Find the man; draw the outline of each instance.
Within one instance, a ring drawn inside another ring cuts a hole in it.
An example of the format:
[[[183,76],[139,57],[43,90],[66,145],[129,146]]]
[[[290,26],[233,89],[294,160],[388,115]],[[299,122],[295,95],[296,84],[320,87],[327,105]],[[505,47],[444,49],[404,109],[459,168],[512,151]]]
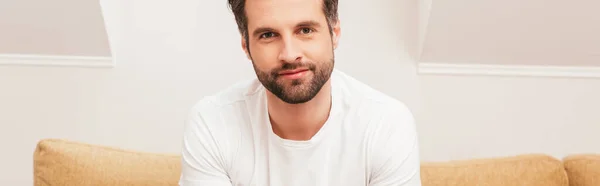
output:
[[[402,103],[375,90],[334,68],[334,50],[338,44],[341,31],[337,11],[337,0],[228,0],[242,36],[241,45],[254,67],[258,79],[239,83],[214,95],[205,97],[193,107],[184,132],[180,185],[185,186],[421,186],[418,142],[413,118],[410,112]]]

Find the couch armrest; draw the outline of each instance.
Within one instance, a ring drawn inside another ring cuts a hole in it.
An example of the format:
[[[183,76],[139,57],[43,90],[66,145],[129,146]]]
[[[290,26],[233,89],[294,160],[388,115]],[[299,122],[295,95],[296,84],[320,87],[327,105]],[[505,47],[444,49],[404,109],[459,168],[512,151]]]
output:
[[[563,158],[563,162],[567,173],[568,173],[571,186],[596,186],[600,185],[600,154],[575,154]]]

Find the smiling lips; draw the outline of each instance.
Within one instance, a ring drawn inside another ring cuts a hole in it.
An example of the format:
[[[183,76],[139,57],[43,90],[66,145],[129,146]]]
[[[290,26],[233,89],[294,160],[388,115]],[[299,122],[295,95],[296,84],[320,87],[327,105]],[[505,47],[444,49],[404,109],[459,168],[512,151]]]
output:
[[[280,72],[279,75],[284,78],[289,79],[298,79],[302,77],[307,73],[310,71],[307,69],[296,69],[294,70],[288,70]]]

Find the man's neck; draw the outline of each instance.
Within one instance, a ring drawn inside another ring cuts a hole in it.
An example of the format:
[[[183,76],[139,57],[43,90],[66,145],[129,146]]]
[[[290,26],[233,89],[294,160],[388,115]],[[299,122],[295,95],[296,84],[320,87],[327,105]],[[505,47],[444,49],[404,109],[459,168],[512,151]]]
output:
[[[305,103],[299,104],[289,104],[282,101],[274,95],[267,91],[268,106],[269,114],[273,130],[273,132],[282,138],[292,140],[296,140],[305,141],[311,139],[321,128],[328,119],[331,106],[331,86],[329,80],[322,88],[318,94],[311,100]]]

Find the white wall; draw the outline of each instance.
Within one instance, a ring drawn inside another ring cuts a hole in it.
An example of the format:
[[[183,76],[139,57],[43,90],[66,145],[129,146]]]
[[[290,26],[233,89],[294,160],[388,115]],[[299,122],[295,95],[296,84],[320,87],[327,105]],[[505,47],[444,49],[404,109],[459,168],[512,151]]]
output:
[[[98,1],[56,0],[51,1],[35,0],[20,0],[16,1],[0,1],[0,53],[52,55],[107,56],[109,53],[107,38],[103,23],[103,17],[99,8]]]
[[[59,138],[152,152],[178,153],[184,118],[190,106],[203,96],[213,93],[239,80],[255,77],[250,62],[244,57],[233,17],[226,6],[226,1],[147,1],[137,0],[127,1],[105,0],[104,4],[110,36],[113,41],[112,49],[118,61],[114,69],[50,67],[0,66],[0,144],[3,148],[0,163],[0,185],[32,185],[32,155],[37,141],[43,138]],[[406,52],[415,49],[405,48],[403,39],[417,32],[406,29],[413,27],[417,2],[403,3],[380,0],[370,1],[341,1],[342,35],[341,45],[337,53],[337,64],[340,69],[405,102],[417,110],[419,104],[415,65]],[[364,8],[360,15],[353,13]]]
[[[558,158],[577,153],[600,153],[600,137],[598,133],[600,129],[600,79],[502,77],[470,76],[420,76],[419,80],[422,90],[424,113],[418,126],[421,138],[421,144],[422,158],[430,161],[439,161],[455,159],[508,156],[526,153],[544,153]]]

